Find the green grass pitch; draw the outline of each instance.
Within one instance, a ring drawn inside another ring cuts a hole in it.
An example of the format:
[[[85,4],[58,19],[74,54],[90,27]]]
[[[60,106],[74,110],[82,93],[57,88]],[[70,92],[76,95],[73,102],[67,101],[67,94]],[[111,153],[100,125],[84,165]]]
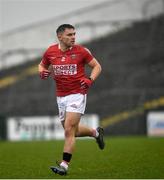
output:
[[[60,176],[53,173],[49,168],[52,165],[54,165],[56,160],[60,160],[62,155],[63,141],[42,141],[20,142],[0,142],[0,178],[16,178],[26,179],[30,178],[45,179],[73,178],[78,179],[101,179],[105,178],[110,179],[120,179],[118,178],[127,179],[142,179],[146,178],[153,179],[164,178],[164,138],[131,137],[105,137],[106,144],[106,148],[103,150],[99,150],[96,143],[94,139],[89,139],[77,140],[76,144],[76,148],[70,165],[69,172],[67,176]]]

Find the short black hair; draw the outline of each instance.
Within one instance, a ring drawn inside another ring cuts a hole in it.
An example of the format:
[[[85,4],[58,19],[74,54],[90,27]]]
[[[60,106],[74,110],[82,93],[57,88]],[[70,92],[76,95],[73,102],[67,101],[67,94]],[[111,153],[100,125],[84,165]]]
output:
[[[73,25],[69,24],[63,24],[59,26],[56,31],[57,34],[62,33],[66,30],[64,29],[68,29],[66,28],[71,29],[75,29],[75,27]]]

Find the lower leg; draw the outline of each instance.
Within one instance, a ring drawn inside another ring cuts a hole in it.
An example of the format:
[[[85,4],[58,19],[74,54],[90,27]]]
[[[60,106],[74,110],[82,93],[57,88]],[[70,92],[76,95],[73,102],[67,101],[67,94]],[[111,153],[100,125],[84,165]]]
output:
[[[74,150],[75,146],[75,140],[76,142],[75,136],[75,132],[69,132],[65,131],[65,141],[64,145],[63,152],[66,152],[72,154]]]
[[[72,132],[70,131],[68,132],[66,128],[65,130],[65,141],[63,151],[63,158],[61,164],[60,162],[60,166],[64,167],[67,171],[68,167],[68,166],[71,160],[73,151],[74,151],[75,143],[75,131],[74,134],[72,130]]]
[[[97,134],[96,129],[90,128],[84,125],[80,124],[79,123],[75,136],[78,137],[82,137],[86,136],[95,137],[97,136],[96,132]]]
[[[80,120],[81,114],[78,113],[68,112],[67,111],[66,116],[65,122],[62,123],[65,131],[65,141],[63,151],[63,160],[60,165],[66,168],[67,170],[68,166],[68,165],[72,157],[72,154],[74,150],[75,146],[75,140],[76,142],[75,134],[77,130],[78,125]]]

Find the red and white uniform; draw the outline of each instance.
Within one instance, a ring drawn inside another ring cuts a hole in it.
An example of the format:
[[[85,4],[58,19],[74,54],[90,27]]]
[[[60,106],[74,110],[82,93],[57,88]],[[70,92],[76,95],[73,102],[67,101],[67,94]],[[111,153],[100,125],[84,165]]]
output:
[[[64,96],[77,93],[86,94],[87,90],[86,89],[82,89],[80,83],[81,78],[85,77],[85,70],[84,66],[88,63],[93,59],[93,55],[85,48],[79,45],[75,45],[66,51],[65,52],[61,51],[59,44],[57,44],[49,47],[46,51],[43,56],[42,63],[45,65],[52,65],[53,71],[53,77],[56,82],[56,95],[59,96]]]

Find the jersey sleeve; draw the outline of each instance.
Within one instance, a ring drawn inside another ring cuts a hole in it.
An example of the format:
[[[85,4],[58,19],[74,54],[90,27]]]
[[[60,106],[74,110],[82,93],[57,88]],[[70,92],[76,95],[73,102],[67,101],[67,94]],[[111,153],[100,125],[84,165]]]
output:
[[[47,51],[43,54],[43,56],[41,62],[42,64],[46,65],[50,65],[50,62],[48,58]]]
[[[84,58],[86,63],[88,63],[94,58],[90,51],[88,50],[90,49],[85,48],[83,49],[84,53],[83,51],[84,55]]]

